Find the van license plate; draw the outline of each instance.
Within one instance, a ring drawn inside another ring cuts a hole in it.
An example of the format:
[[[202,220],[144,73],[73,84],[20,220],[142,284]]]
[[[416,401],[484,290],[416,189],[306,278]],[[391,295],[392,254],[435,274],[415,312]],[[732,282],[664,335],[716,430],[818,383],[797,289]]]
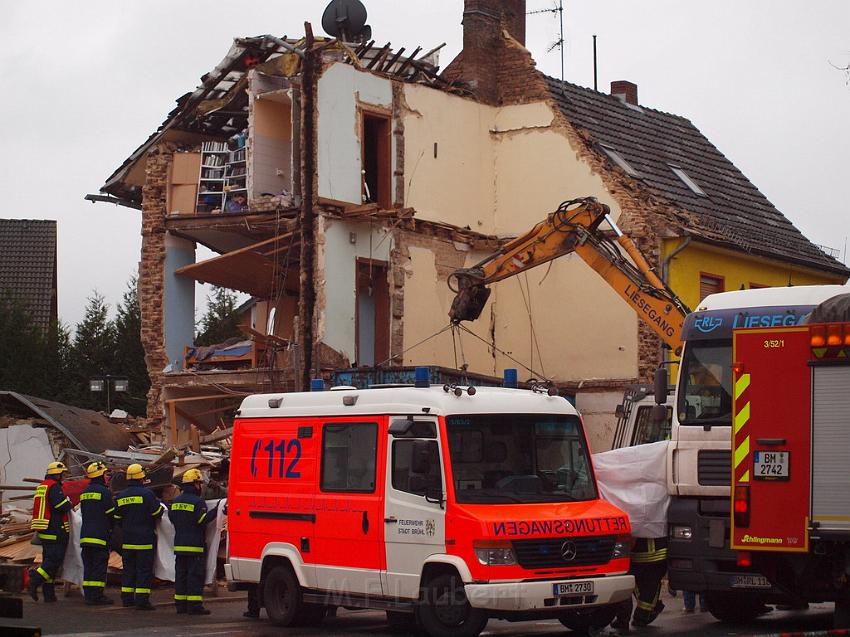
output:
[[[760,589],[771,588],[771,585],[769,581],[766,577],[758,575],[736,575],[731,577],[731,586],[734,588],[755,588]]]
[[[578,582],[568,582],[556,583],[553,585],[554,595],[558,597],[570,595],[578,595],[593,594],[594,590],[594,581],[580,581]]]
[[[790,475],[790,452],[786,451],[754,451],[754,471],[753,478],[757,480],[788,480]]]

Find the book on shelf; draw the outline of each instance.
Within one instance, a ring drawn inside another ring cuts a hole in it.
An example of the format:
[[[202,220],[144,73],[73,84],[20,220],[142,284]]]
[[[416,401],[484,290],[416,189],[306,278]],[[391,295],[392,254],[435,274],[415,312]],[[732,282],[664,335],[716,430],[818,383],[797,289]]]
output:
[[[226,142],[214,141],[207,141],[202,143],[202,152],[225,152],[229,151],[228,145]]]

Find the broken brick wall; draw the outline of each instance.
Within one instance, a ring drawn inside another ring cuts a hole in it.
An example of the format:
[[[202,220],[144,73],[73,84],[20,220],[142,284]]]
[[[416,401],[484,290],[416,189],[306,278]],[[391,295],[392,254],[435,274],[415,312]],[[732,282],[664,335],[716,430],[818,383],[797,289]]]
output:
[[[171,144],[160,144],[152,149],[147,156],[145,169],[146,179],[142,191],[142,244],[139,274],[139,299],[141,315],[141,341],[145,351],[145,359],[151,384],[148,394],[147,415],[153,425],[161,424],[163,417],[162,384],[162,371],[169,362],[165,349],[163,305],[165,267],[166,203],[170,165],[176,148]]]

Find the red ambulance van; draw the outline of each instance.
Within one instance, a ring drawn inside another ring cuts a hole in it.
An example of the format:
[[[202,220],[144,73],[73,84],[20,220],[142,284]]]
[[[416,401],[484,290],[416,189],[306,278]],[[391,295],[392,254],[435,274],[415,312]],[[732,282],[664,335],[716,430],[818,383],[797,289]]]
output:
[[[274,625],[317,624],[330,607],[343,606],[385,610],[391,623],[414,619],[430,636],[477,636],[490,617],[515,621],[555,617],[569,628],[580,630],[608,625],[618,603],[629,598],[635,585],[629,569],[630,525],[627,515],[599,497],[582,422],[574,408],[561,397],[521,389],[429,386],[426,380],[419,385],[358,390],[348,387],[319,392],[255,395],[244,399],[234,425],[228,505],[228,579],[237,587],[259,585],[259,595]]]

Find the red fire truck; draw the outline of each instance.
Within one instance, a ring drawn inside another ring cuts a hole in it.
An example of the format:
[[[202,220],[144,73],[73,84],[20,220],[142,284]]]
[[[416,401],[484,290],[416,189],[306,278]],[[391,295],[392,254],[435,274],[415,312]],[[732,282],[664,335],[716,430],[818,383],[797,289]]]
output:
[[[774,587],[802,601],[836,601],[836,626],[850,626],[850,294],[828,300],[814,310],[806,325],[734,331],[734,405],[732,435],[732,512],[731,545],[737,552],[737,562],[765,575]]]
[[[611,622],[618,602],[628,599],[635,583],[629,569],[630,523],[623,511],[600,499],[581,419],[568,401],[539,390],[429,386],[427,369],[415,386],[358,390],[350,386],[329,391],[249,396],[243,403],[235,420],[228,502],[228,579],[238,586],[255,586],[274,625],[317,624],[331,607],[343,606],[385,610],[391,623],[414,619],[430,635],[475,636],[491,617],[516,621],[554,617],[570,628],[582,631]]]

